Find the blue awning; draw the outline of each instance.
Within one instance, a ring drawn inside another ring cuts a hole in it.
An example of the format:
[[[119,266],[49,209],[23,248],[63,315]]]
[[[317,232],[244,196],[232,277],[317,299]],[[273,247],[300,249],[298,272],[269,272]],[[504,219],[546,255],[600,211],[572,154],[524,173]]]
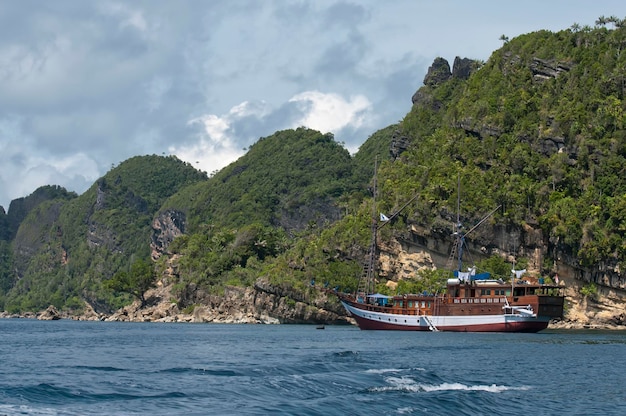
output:
[[[393,298],[393,296],[389,296],[378,293],[370,295],[366,296],[369,298],[378,299],[388,299]]]

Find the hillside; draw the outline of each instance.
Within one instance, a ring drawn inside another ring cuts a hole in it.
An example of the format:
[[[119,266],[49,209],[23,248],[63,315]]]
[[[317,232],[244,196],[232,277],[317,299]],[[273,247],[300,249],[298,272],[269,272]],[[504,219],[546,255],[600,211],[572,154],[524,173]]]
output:
[[[332,134],[324,135],[309,129],[300,128],[277,132],[271,136],[259,139],[240,159],[215,174],[209,181],[179,192],[163,205],[162,210],[175,209],[184,211],[189,219],[189,232],[195,231],[199,225],[209,223],[217,227],[235,228],[247,224],[256,223],[266,226],[279,227],[289,232],[302,230],[312,223],[319,225],[333,222],[340,217],[338,199],[363,186],[364,180],[354,176],[352,159],[347,151],[334,140]]]
[[[172,270],[171,280],[176,281],[175,295],[182,307],[205,303],[207,294],[222,294],[226,285],[244,287],[254,286],[260,277],[280,284],[282,277],[266,275],[266,268],[279,256],[310,234],[326,228],[340,219],[344,210],[354,203],[352,198],[362,198],[361,190],[369,180],[369,175],[359,175],[362,171],[344,148],[329,135],[302,128],[281,131],[260,140],[248,150],[247,154],[218,173],[207,182],[184,189],[165,203],[155,221],[159,237],[154,245],[153,259],[158,257],[162,268]]]
[[[13,266],[0,268],[3,309],[11,311],[39,310],[51,304],[61,309],[80,311],[85,301],[98,313],[106,313],[133,300],[128,294],[110,292],[101,283],[121,276],[134,263],[153,258],[158,285],[148,306],[169,305],[167,314],[186,312],[201,320],[213,315],[244,316],[251,321],[310,322],[341,319],[336,303],[315,293],[308,284],[313,280],[349,290],[355,287],[370,239],[373,163],[378,162],[376,212],[394,213],[415,197],[381,234],[379,273],[380,290],[413,290],[439,283],[450,249],[450,233],[457,214],[468,229],[494,209],[494,214],[469,237],[470,250],[479,268],[488,268],[501,278],[508,278],[512,262],[535,275],[566,283],[571,320],[623,324],[626,256],[626,122],[624,99],[626,91],[626,27],[573,28],[555,33],[541,30],[506,41],[486,62],[457,58],[451,67],[445,59],[437,58],[412,99],[413,105],[402,121],[372,134],[353,157],[330,135],[303,128],[282,131],[260,139],[237,161],[208,178],[174,158],[133,158],[110,171],[83,195],[71,199],[55,198],[39,203],[20,222],[15,237],[0,243],[0,254]],[[0,226],[10,236],[9,211]],[[460,181],[460,209],[457,213],[457,186]]]
[[[492,207],[503,206],[494,218],[498,224],[521,235],[519,240],[502,241],[499,248],[517,255],[516,247],[525,248],[523,225],[540,231],[544,262],[551,267],[540,266],[542,273],[557,273],[553,263],[564,257],[580,279],[619,289],[625,288],[620,272],[626,265],[625,227],[626,211],[626,138],[624,132],[624,70],[626,58],[620,50],[626,41],[626,30],[598,28],[588,31],[539,32],[522,36],[508,42],[465,82],[452,78],[440,84],[424,86],[420,91],[420,98],[402,123],[402,131],[414,144],[403,156],[405,166],[412,166],[416,177],[427,177],[418,206],[425,218],[436,218],[441,209],[454,207],[456,177],[461,176],[463,206],[469,224]],[[412,185],[406,181],[406,170],[389,166],[389,174],[399,182],[382,190],[393,194]]]
[[[100,283],[136,259],[149,259],[150,224],[154,215],[164,200],[182,187],[206,179],[203,174],[174,157],[144,156],[129,159],[110,171],[82,195],[69,200],[63,196],[40,203],[30,210],[20,223],[12,244],[11,262],[15,273],[10,276],[10,284],[5,278],[5,289],[0,299],[4,300],[4,309],[8,311],[23,311],[44,309],[50,304],[59,308],[82,309],[85,301],[97,309],[109,312],[113,306],[117,307],[123,299],[116,300],[102,290]]]

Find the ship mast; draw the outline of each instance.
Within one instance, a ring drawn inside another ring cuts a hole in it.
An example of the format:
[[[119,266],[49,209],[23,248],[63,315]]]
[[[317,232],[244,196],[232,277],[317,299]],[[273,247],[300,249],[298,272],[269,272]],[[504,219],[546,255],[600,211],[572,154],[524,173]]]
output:
[[[457,269],[455,270],[461,271],[462,265],[462,260],[463,240],[464,236],[460,232],[462,225],[460,221],[460,173],[457,180],[457,216],[456,221],[453,228],[453,233],[452,235],[454,239],[447,267],[450,270],[454,270],[452,265],[456,259],[457,265]]]
[[[377,252],[377,234],[378,226],[376,201],[377,193],[377,156],[375,159],[372,196],[373,200],[372,207],[371,230],[371,239],[368,256],[363,268],[362,274],[359,280],[356,298],[365,302],[368,294],[373,293],[374,287],[374,279],[376,266]]]
[[[462,225],[460,221],[460,174],[457,181],[457,216],[456,223],[454,227],[453,237],[454,237],[453,245],[448,263],[448,268],[451,269],[451,266],[456,258],[457,264],[457,271],[462,272],[462,263],[463,247],[465,244],[465,237],[477,228],[500,208],[503,205],[499,205],[485,216],[477,223],[465,233],[461,232]]]
[[[368,256],[363,268],[362,274],[359,280],[356,296],[357,300],[361,299],[366,302],[367,295],[374,293],[376,271],[378,259],[378,251],[377,240],[378,230],[390,223],[407,207],[420,195],[417,193],[393,214],[383,220],[381,215],[381,221],[383,223],[379,225],[377,207],[376,202],[378,189],[377,186],[377,159],[376,157],[373,181],[373,199],[372,208],[371,231],[371,239]]]

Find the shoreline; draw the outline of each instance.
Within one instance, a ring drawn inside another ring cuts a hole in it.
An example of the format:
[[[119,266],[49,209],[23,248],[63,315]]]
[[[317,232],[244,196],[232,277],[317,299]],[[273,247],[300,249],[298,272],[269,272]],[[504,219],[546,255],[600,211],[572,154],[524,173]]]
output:
[[[221,319],[211,320],[196,320],[193,315],[181,315],[167,317],[170,319],[150,319],[138,320],[124,319],[126,320],[115,319],[115,315],[95,317],[94,315],[88,316],[53,315],[47,314],[48,310],[36,313],[32,312],[23,314],[10,314],[6,312],[0,312],[0,319],[14,320],[27,319],[46,321],[62,320],[104,322],[124,322],[147,323],[207,323],[224,324],[247,325],[253,324],[264,325],[294,325],[294,323],[281,323],[277,320],[266,321],[255,319],[238,319],[235,317],[228,317],[222,316]],[[544,330],[573,331],[621,331],[626,330],[626,325],[620,325],[600,323],[582,323],[571,321],[562,321],[552,323]],[[340,323],[336,324],[319,322],[321,323],[301,323],[298,325],[311,325],[340,326],[351,325],[348,323]]]

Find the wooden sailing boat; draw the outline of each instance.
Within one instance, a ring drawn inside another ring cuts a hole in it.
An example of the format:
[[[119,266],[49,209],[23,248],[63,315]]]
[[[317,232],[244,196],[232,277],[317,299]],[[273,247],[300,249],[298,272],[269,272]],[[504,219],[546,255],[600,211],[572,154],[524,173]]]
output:
[[[355,320],[360,329],[367,330],[457,331],[468,332],[537,332],[546,328],[551,320],[562,318],[564,299],[558,286],[528,281],[519,281],[517,285],[505,283],[501,280],[491,279],[489,274],[476,275],[474,267],[462,272],[462,254],[466,236],[496,211],[492,212],[466,233],[461,233],[458,217],[455,225],[452,255],[458,255],[458,267],[453,276],[447,280],[446,290],[439,294],[409,294],[390,296],[374,293],[374,281],[377,258],[377,231],[390,221],[383,222],[379,227],[374,203],[372,222],[372,239],[368,258],[355,294],[336,293],[343,306]],[[414,197],[399,210],[397,214],[417,197]],[[376,193],[376,174],[374,180],[374,200]]]

